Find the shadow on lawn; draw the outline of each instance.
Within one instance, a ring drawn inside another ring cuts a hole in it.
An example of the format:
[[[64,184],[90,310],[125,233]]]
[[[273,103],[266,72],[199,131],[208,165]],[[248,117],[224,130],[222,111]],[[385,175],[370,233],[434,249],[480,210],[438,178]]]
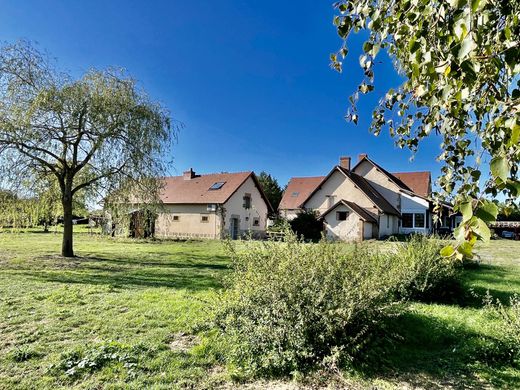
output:
[[[168,261],[171,256],[153,254],[149,260],[133,257],[118,258],[90,257],[66,258],[51,256],[47,259],[53,262],[42,268],[26,270],[21,273],[38,280],[69,284],[105,285],[122,288],[129,287],[164,287],[196,291],[218,288],[222,288],[222,277],[228,267],[223,256],[213,256],[215,263],[207,261],[207,256],[198,256],[191,254],[180,254],[179,261]],[[43,256],[41,260],[47,260]]]
[[[399,383],[406,382],[414,387],[427,388],[455,388],[480,389],[487,384],[479,377],[484,372],[490,373],[491,385],[501,388],[510,388],[518,378],[514,377],[507,373],[507,368],[514,364],[508,350],[499,340],[472,331],[462,325],[410,311],[387,326],[385,335],[371,348],[375,348],[374,365],[369,361],[361,370],[367,377],[373,379],[382,377],[390,381]]]

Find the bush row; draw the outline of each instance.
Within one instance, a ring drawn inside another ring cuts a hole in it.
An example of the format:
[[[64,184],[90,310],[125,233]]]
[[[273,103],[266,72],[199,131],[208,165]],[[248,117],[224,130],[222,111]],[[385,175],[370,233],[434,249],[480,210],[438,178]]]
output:
[[[308,244],[301,241],[292,233],[287,230],[285,242],[247,242],[238,247],[229,242],[229,247],[233,261],[233,271],[228,280],[228,287],[217,307],[216,323],[227,343],[227,361],[246,376],[263,375],[278,375],[304,371],[321,366],[353,365],[360,359],[368,344],[380,332],[383,321],[402,312],[404,300],[410,297],[429,297],[443,285],[457,276],[456,263],[438,256],[441,245],[438,241],[415,236],[409,243],[395,243],[391,250],[379,251],[377,244],[350,246],[322,241],[316,244]]]

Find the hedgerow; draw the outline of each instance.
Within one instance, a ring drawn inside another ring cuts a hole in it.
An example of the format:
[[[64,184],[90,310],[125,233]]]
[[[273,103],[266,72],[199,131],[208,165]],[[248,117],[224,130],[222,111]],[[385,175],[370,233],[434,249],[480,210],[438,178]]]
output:
[[[369,345],[376,338],[386,337],[382,327],[388,319],[403,312],[405,298],[434,291],[452,275],[451,266],[443,262],[438,253],[439,246],[424,239],[414,239],[409,243],[390,251],[380,251],[373,245],[346,246],[323,240],[316,244],[305,243],[287,231],[284,242],[246,242],[238,246],[228,243],[233,263],[233,271],[227,281],[228,286],[217,306],[215,321],[225,340],[227,362],[232,369],[244,376],[267,375],[281,375],[321,368],[354,366],[367,360],[374,360]]]

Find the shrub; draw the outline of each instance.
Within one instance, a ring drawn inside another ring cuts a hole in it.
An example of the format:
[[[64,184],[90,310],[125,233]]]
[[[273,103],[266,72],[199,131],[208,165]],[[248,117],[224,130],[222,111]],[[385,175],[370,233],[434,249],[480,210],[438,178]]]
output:
[[[291,233],[286,233],[286,242],[245,242],[245,248],[238,250],[233,243],[229,243],[235,270],[228,281],[229,286],[217,308],[216,323],[229,343],[228,362],[245,375],[263,374],[276,375],[308,370],[318,365],[354,364],[361,355],[363,348],[373,337],[383,318],[400,313],[400,306],[395,298],[395,291],[402,283],[402,274],[391,257],[364,246],[350,250],[344,245],[322,241],[317,244],[306,244]]]
[[[306,240],[314,241],[315,242],[320,240],[322,236],[323,229],[323,225],[322,221],[318,220],[317,213],[312,211],[306,211],[297,215],[297,217],[290,221],[290,225],[295,234],[299,237],[302,237]]]
[[[404,297],[414,299],[433,301],[440,301],[452,298],[450,295],[459,291],[459,264],[455,258],[447,258],[440,255],[440,251],[444,245],[442,241],[435,238],[422,235],[413,235],[404,243],[396,244],[395,249],[391,251],[391,255],[399,266],[402,272],[402,284],[399,289],[400,294]]]
[[[520,360],[520,295],[516,294],[510,297],[509,307],[505,305],[498,299],[494,302],[488,292],[484,302],[488,313],[493,317],[498,320],[496,327],[496,333],[501,335],[509,358]]]

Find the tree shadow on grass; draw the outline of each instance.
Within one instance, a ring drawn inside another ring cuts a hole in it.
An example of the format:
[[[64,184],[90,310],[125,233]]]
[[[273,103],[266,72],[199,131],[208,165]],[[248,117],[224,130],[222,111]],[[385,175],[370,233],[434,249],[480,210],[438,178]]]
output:
[[[511,297],[520,292],[520,275],[517,275],[509,269],[499,266],[482,264],[473,269],[465,271],[462,281],[464,292],[458,299],[456,303],[462,307],[482,308],[485,304],[484,299],[488,296],[494,300],[498,299],[505,305],[509,305]]]
[[[69,284],[82,284],[115,286],[120,288],[153,287],[159,288],[164,287],[197,291],[222,288],[222,278],[228,269],[225,256],[213,256],[215,263],[209,261],[207,256],[180,255],[176,254],[176,261],[171,261],[172,256],[163,256],[164,260],[155,254],[148,259],[134,257],[97,257],[65,258],[53,256],[48,257],[42,257],[36,260],[50,260],[50,263],[27,270],[27,266],[19,273],[38,280]]]
[[[513,388],[517,378],[508,371],[514,364],[507,347],[499,340],[473,331],[460,324],[413,312],[409,312],[401,317],[392,321],[386,328],[387,333],[370,347],[372,356],[360,370],[368,379],[382,378],[394,382],[399,386],[405,383],[412,386],[431,389],[452,388],[479,389],[489,385],[500,388]],[[483,372],[488,374],[490,384],[482,379]]]

